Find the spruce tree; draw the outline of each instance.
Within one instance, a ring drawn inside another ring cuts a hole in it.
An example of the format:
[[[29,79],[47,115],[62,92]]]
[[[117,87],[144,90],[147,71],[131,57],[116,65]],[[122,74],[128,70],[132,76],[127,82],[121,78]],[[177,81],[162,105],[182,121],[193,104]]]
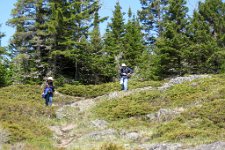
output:
[[[104,82],[108,79],[105,79],[108,77],[103,74],[104,67],[103,59],[103,44],[104,44],[100,33],[100,29],[99,25],[107,19],[107,17],[100,18],[99,13],[100,6],[98,5],[97,5],[98,7],[94,15],[93,28],[91,32],[90,33],[90,42],[89,51],[89,55],[87,56],[89,60],[88,63],[88,65],[90,69],[90,75],[89,77],[92,83],[96,83],[95,84],[103,81]]]
[[[67,19],[65,19],[66,28],[69,28],[66,33],[64,37],[64,42],[60,43],[65,46],[66,46],[66,49],[62,52],[66,55],[63,56],[66,57],[66,61],[68,69],[63,70],[62,74],[68,74],[71,72],[73,73],[72,77],[76,80],[81,80],[79,81],[87,83],[91,82],[89,80],[92,73],[91,71],[90,60],[90,46],[88,41],[89,35],[89,31],[93,25],[93,24],[95,13],[99,11],[99,6],[100,8],[98,1],[90,0],[86,1],[71,1],[68,6],[69,8],[69,15]]]
[[[128,14],[128,22],[129,23],[125,24],[125,28],[124,41],[123,46],[124,44],[123,61],[128,65],[131,67],[139,66],[142,60],[141,61],[141,56],[143,52],[145,49],[143,38],[143,35],[141,31],[141,27],[138,20],[135,16],[136,15],[132,15],[131,9],[129,9]]]
[[[0,87],[5,85],[6,83],[6,77],[7,73],[6,68],[3,62],[4,62],[3,59],[4,59],[3,55],[5,54],[5,48],[1,46],[1,42],[2,38],[6,35],[0,31]],[[0,26],[1,28],[1,23]]]
[[[104,45],[105,43],[104,50],[105,52],[104,61],[106,61],[107,67],[105,67],[109,69],[106,69],[108,73],[106,74],[110,74],[111,78],[117,74],[122,60],[124,52],[123,42],[124,34],[124,21],[123,14],[121,11],[121,7],[118,1],[115,6],[115,10],[113,12],[113,18],[112,16],[111,21],[108,25],[105,36]]]
[[[168,0],[140,0],[140,2],[142,6],[142,8],[138,13],[140,20],[143,25],[143,29],[145,32],[145,40],[147,45],[155,43],[157,37],[161,35],[160,34],[162,31],[161,23],[163,19],[163,15],[165,14],[165,10],[164,7],[167,6],[168,2]]]
[[[187,14],[188,8],[184,5],[186,5],[186,1],[184,0],[172,0],[168,1],[168,6],[164,9],[166,9],[166,13],[163,18],[162,27],[162,31],[160,36],[157,40],[156,45],[156,50],[157,58],[156,58],[158,61],[156,65],[157,67],[156,72],[160,77],[164,77],[172,75],[181,75],[186,72],[185,71],[183,67],[184,66],[183,53],[186,48],[188,45],[188,39],[186,35],[187,19]]]
[[[93,0],[84,1],[66,0],[59,1],[55,0],[42,0],[38,1],[30,0],[19,0],[16,4],[12,12],[13,18],[9,20],[9,24],[16,27],[16,32],[13,37],[11,44],[18,52],[17,58],[23,58],[23,59],[14,59],[18,61],[21,60],[20,73],[23,81],[29,80],[33,80],[36,78],[42,79],[45,75],[51,75],[58,77],[66,75],[69,78],[76,80],[82,80],[86,78],[85,75],[88,69],[86,63],[88,60],[88,47],[89,29],[91,28],[94,14],[98,9],[98,3]]]
[[[45,25],[46,20],[48,19],[47,15],[48,13],[47,0],[42,0],[38,1],[32,0],[18,0],[16,4],[14,9],[12,10],[12,14],[13,18],[8,21],[9,24],[16,28],[16,32],[15,32],[11,41],[11,46],[15,48],[19,55],[23,55],[24,60],[18,63],[23,63],[20,74],[24,82],[31,80],[42,80],[46,68],[43,64],[43,57],[47,50],[47,45],[45,44],[47,27]]]
[[[207,0],[204,2],[200,2],[198,10],[195,11],[189,29],[189,33],[190,39],[192,43],[191,43],[187,52],[186,53],[187,58],[189,64],[189,68],[191,73],[215,73],[225,71],[225,63],[224,58],[225,60],[224,43],[224,19],[225,7],[223,0]]]

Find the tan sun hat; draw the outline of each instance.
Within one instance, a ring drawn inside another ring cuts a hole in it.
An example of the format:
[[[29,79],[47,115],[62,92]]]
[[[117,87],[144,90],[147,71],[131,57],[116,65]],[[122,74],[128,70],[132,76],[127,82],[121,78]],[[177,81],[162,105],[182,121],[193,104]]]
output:
[[[121,66],[124,67],[127,65],[124,63],[123,62]]]
[[[49,77],[48,76],[47,81],[53,81],[53,77]]]

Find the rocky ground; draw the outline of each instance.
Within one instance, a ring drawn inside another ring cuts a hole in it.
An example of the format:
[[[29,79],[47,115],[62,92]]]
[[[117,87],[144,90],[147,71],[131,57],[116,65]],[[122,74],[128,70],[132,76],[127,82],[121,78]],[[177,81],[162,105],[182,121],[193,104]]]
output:
[[[101,96],[91,99],[78,98],[74,98],[75,102],[63,105],[57,110],[56,115],[58,120],[60,120],[58,124],[53,126],[48,127],[54,132],[55,145],[60,148],[71,149],[76,149],[87,150],[91,149],[97,145],[107,142],[115,142],[123,145],[126,149],[131,150],[137,149],[146,150],[225,150],[225,142],[218,142],[206,145],[201,145],[194,147],[189,146],[178,143],[164,143],[148,144],[148,138],[142,130],[128,131],[124,129],[118,130],[111,128],[110,127],[108,122],[104,120],[98,119],[92,119],[90,109],[100,102],[104,100],[111,100],[124,97],[140,91],[154,90],[157,88],[148,87],[131,90],[126,92],[115,92],[105,95]],[[150,114],[146,115],[146,118],[152,121],[166,122],[172,119],[178,115],[186,109],[184,108],[177,108],[173,109],[162,108],[157,112]],[[208,78],[211,76],[205,75],[192,75],[192,76],[172,78],[169,82],[158,88],[158,90],[162,91],[166,90],[172,86],[176,84],[180,84],[186,81],[191,81],[195,79],[202,78]],[[64,95],[59,95],[62,97]]]

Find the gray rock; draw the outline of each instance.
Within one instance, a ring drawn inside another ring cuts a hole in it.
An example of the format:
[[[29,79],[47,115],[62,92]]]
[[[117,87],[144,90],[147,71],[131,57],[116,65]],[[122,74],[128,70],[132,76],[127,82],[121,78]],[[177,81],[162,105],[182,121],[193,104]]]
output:
[[[171,87],[177,84],[180,84],[184,82],[189,81],[189,82],[194,80],[196,79],[205,78],[209,78],[212,76],[208,75],[189,75],[191,76],[183,77],[179,77],[173,78],[167,83],[166,83],[162,86],[158,88],[158,89],[162,91],[166,90]]]
[[[140,145],[140,148],[144,150],[180,150],[184,148],[182,148],[183,146],[184,145],[175,143],[173,144],[167,143],[163,143],[161,144],[146,144]]]
[[[225,142],[216,142],[214,143],[209,144],[205,144],[195,147],[196,148],[187,149],[190,150],[225,150]]]
[[[131,133],[126,133],[124,137],[124,138],[132,141],[136,141],[140,139],[141,137],[141,135],[139,133],[135,132],[129,132]]]
[[[5,130],[0,128],[0,144],[3,144],[9,141],[9,132],[8,132]]]
[[[117,132],[113,129],[106,129],[108,130],[95,131],[90,133],[83,138],[89,138],[93,140],[97,141],[105,139],[116,139]]]
[[[120,133],[123,137],[125,139],[133,141],[138,141],[141,137],[141,135],[137,132],[127,132],[126,134],[126,131],[121,131],[121,133]]]
[[[151,121],[160,121],[158,122],[168,121],[174,118],[182,112],[185,110],[182,108],[175,108],[174,110],[170,109],[161,109],[157,112],[146,115],[146,118]]]
[[[109,99],[113,99],[118,97],[119,96],[119,92],[113,92],[109,94],[108,97]]]
[[[107,122],[104,120],[97,120],[99,119],[92,121],[91,120],[91,124],[95,127],[100,129],[104,129],[108,127],[108,122]]]
[[[25,144],[23,143],[15,143],[17,144],[12,145],[11,150],[24,150],[25,148]]]
[[[65,116],[64,112],[63,114],[64,107],[61,108],[56,111],[56,118],[59,119],[63,119]]]

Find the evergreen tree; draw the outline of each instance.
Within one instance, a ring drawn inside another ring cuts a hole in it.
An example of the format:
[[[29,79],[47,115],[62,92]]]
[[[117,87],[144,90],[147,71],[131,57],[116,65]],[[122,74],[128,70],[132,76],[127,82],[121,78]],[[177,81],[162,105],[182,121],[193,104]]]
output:
[[[3,54],[5,54],[5,48],[1,46],[1,39],[6,35],[0,31],[0,87],[5,85],[6,83],[6,77],[7,73],[6,68],[3,62],[5,61],[3,61],[4,57],[3,59]],[[1,24],[0,26],[1,28]]]
[[[123,56],[124,52],[123,41],[125,31],[124,30],[124,24],[123,13],[121,12],[121,8],[119,2],[117,2],[115,6],[115,10],[113,12],[113,16],[110,23],[108,25],[105,36],[105,40],[104,45],[105,43],[104,49],[105,53],[104,60],[106,63],[108,69],[106,69],[108,73],[106,74],[110,74],[111,78],[117,74],[120,66],[121,60]]]
[[[60,67],[65,69],[60,71],[63,73],[61,74],[65,74],[69,75],[75,80],[80,80],[83,82],[89,82],[89,78],[91,73],[91,69],[89,64],[90,62],[90,47],[88,41],[89,35],[89,31],[93,25],[94,15],[99,9],[99,5],[98,1],[90,0],[83,2],[85,1],[75,1],[75,0],[69,2],[67,15],[69,16],[64,20],[65,24],[65,31],[62,42],[60,42],[63,47],[65,46],[66,48],[60,52],[64,58],[63,57],[63,62],[61,58],[60,59],[63,63],[59,65]]]
[[[103,44],[102,37],[101,37],[99,24],[107,19],[107,17],[100,18],[98,11],[99,11],[100,7],[98,6],[97,10],[94,15],[93,28],[92,32],[90,34],[90,43],[88,59],[89,59],[88,64],[89,67],[91,72],[90,75],[92,83],[96,83],[95,84],[103,81],[103,82],[107,81],[107,76],[106,76],[102,73],[104,72],[103,60],[102,55],[103,57]]]
[[[27,58],[26,61],[28,62],[22,62],[25,63],[26,68],[20,69],[22,70],[21,75],[24,81],[31,80],[40,80],[44,77],[45,68],[42,63],[43,54],[45,54],[47,47],[45,44],[46,37],[46,33],[47,29],[44,24],[47,18],[48,8],[46,4],[48,0],[42,0],[38,1],[32,0],[18,0],[16,4],[14,9],[12,10],[12,14],[13,18],[8,21],[10,25],[11,25],[16,28],[16,31],[11,41],[11,45],[13,48],[17,50],[19,55],[23,55]]]
[[[168,1],[168,6],[164,9],[166,9],[166,13],[163,18],[161,36],[157,39],[156,46],[156,51],[158,63],[156,65],[157,67],[156,72],[160,77],[164,77],[172,75],[181,75],[186,72],[185,71],[183,67],[184,65],[183,57],[183,53],[186,48],[188,45],[188,39],[186,35],[187,19],[186,15],[188,10],[189,9],[185,6],[186,2],[185,0],[172,0]]]
[[[224,41],[224,21],[225,6],[222,0],[207,0],[204,2],[200,2],[198,11],[195,11],[189,30],[190,39],[192,43],[191,43],[189,48],[186,54],[187,58],[191,73],[216,73],[220,71],[225,71],[225,63],[224,58],[225,60]]]
[[[162,28],[160,24],[161,23],[163,19],[163,15],[165,14],[165,10],[164,7],[167,6],[168,2],[168,0],[140,0],[141,6],[142,4],[142,9],[138,12],[141,23],[143,24],[143,28],[145,32],[145,36],[146,44],[151,44],[155,43],[157,37],[160,36],[161,31],[162,33]]]
[[[125,25],[125,29],[124,44],[123,61],[129,65],[131,67],[139,66],[142,60],[141,61],[141,56],[143,52],[145,49],[143,38],[143,34],[142,34],[140,25],[138,19],[134,16],[132,16],[131,8],[130,10],[129,8],[128,15],[129,19],[127,24]]]
[[[87,72],[86,62],[88,61],[88,40],[89,30],[92,26],[93,14],[99,9],[98,2],[91,0],[86,1],[64,0],[60,1],[54,0],[42,0],[38,1],[32,0],[19,0],[16,4],[12,12],[13,18],[9,20],[9,24],[17,28],[11,43],[11,46],[18,51],[18,59],[14,59],[19,61],[19,58],[23,58],[20,67],[25,67],[20,69],[21,76],[23,81],[30,80],[37,78],[41,79],[47,75],[62,76],[66,75],[70,78],[77,80],[87,78],[84,76]]]
[[[203,16],[202,16],[196,11],[194,11],[193,17],[190,24],[188,29],[188,33],[190,41],[190,44],[184,52],[184,55],[186,63],[185,69],[186,68],[188,73],[191,74],[209,73],[209,69],[210,67],[208,63],[209,58],[212,56],[216,47],[216,42],[213,38],[210,33],[210,28],[204,20]]]

